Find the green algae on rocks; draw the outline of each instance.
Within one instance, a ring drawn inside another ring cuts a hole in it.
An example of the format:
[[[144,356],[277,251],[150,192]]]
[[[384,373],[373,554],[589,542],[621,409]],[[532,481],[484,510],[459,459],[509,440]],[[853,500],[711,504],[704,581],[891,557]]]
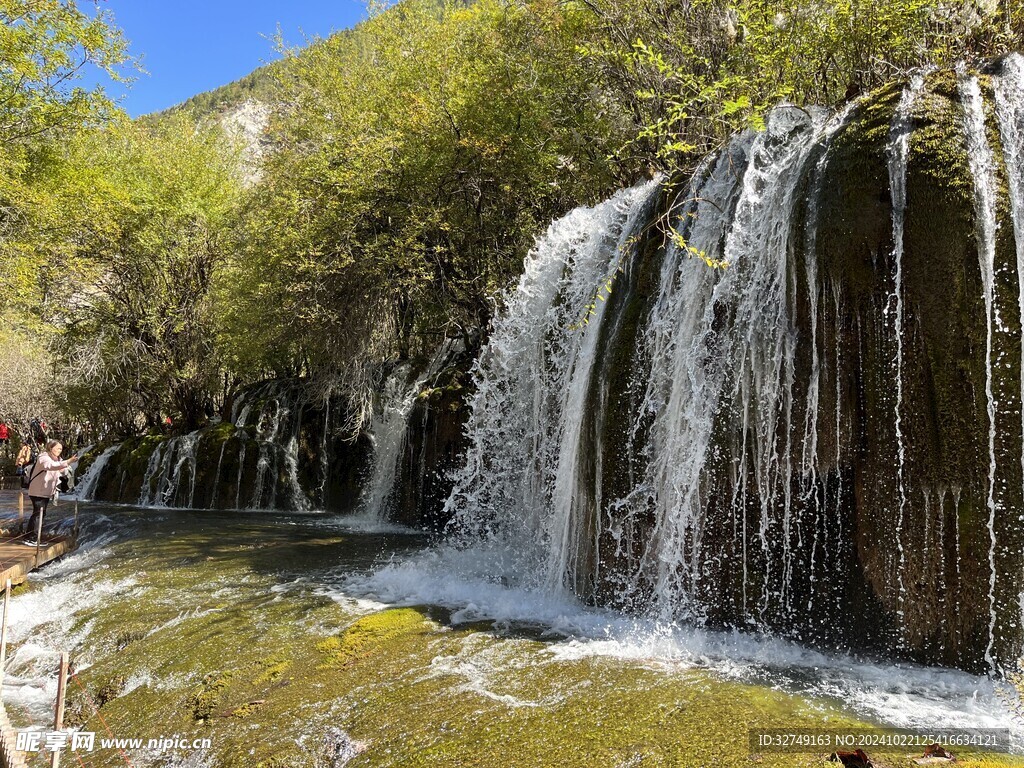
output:
[[[873,727],[845,713],[836,701],[803,697],[654,659],[576,658],[557,653],[557,645],[514,631],[501,633],[484,624],[452,626],[443,611],[424,607],[389,608],[326,595],[304,576],[345,563],[364,569],[373,538],[325,535],[318,529],[226,515],[121,511],[145,523],[110,546],[110,554],[82,576],[106,595],[77,612],[66,637],[78,639],[72,656],[81,666],[68,703],[75,725],[103,736],[209,738],[213,747],[201,757],[209,768],[333,766],[344,753],[348,766],[709,766],[822,766],[824,754],[749,753],[749,729],[812,727]],[[166,765],[186,753],[155,754],[144,749],[128,752],[134,766]],[[124,758],[114,749],[82,755],[86,767],[122,766]],[[961,754],[962,765],[1024,765],[1022,760],[994,757],[989,764]],[[879,765],[908,765],[903,756]],[[396,540],[377,543],[394,551]]]

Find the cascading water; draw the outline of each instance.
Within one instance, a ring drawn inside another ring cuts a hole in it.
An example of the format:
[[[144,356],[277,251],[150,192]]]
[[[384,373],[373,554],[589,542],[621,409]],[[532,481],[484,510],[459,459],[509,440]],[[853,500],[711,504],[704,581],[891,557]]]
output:
[[[540,543],[545,551],[543,574],[548,585],[579,587],[581,568],[620,562],[605,575],[615,603],[653,607],[662,616],[702,617],[701,593],[708,553],[703,545],[712,467],[722,452],[721,422],[726,409],[740,418],[736,443],[756,459],[738,463],[735,498],[725,513],[736,516],[744,565],[747,569],[748,488],[761,488],[755,531],[768,569],[757,598],[759,614],[774,606],[792,610],[794,514],[791,492],[794,472],[789,444],[776,436],[793,426],[794,337],[788,313],[790,227],[801,174],[818,142],[835,128],[794,108],[775,111],[764,134],[739,137],[719,158],[706,178],[695,180],[679,226],[688,246],[671,245],[664,258],[659,291],[640,341],[651,364],[629,433],[648,432],[634,486],[621,498],[598,499],[584,486],[596,476],[580,469],[582,452],[596,449],[581,440],[582,423],[595,404],[588,400],[604,304],[583,328],[573,322],[572,312],[586,306],[591,294],[628,262],[627,245],[649,221],[640,214],[654,189],[647,187],[623,193],[597,209],[577,212],[556,225],[536,250],[506,313],[497,322],[478,369],[469,458],[451,501],[461,530],[496,532],[520,553]],[[583,499],[603,507],[588,542],[573,535],[588,513],[572,507]],[[729,266],[718,273],[687,254],[693,249]],[[591,543],[608,540],[605,552]]]
[[[1024,328],[1024,55],[1012,54],[1004,61],[1002,76],[996,79],[994,90],[996,110],[998,120],[1006,170],[1015,243],[1018,290],[1018,311],[1021,324]],[[1020,382],[1021,400],[1024,403],[1024,365],[1022,365]],[[1022,590],[1020,623],[1024,627],[1024,590]],[[1018,524],[1024,524],[1024,510],[1019,510],[1017,518]],[[1024,334],[1021,334],[1020,357],[1024,360]],[[1022,439],[1024,439],[1024,407],[1022,409]],[[1022,470],[1024,472],[1024,450],[1021,454]]]
[[[995,526],[998,509],[996,483],[997,466],[996,451],[996,418],[998,403],[993,392],[993,336],[1001,327],[1001,321],[995,304],[996,202],[995,160],[986,135],[985,116],[980,85],[977,77],[960,72],[958,78],[959,90],[964,109],[965,132],[969,159],[974,180],[976,232],[986,314],[985,391],[989,424],[988,437],[989,470],[987,494],[988,526],[990,541],[988,556],[990,575],[988,596],[990,616],[988,640],[985,652],[985,660],[993,670],[995,663],[992,653],[997,618],[995,596],[997,574],[995,554],[997,544]]]
[[[368,515],[382,522],[391,517],[391,506],[419,510],[421,504],[433,511],[440,502],[435,496],[407,501],[398,492],[403,489],[400,464],[408,442],[409,417],[425,382],[436,380],[465,350],[461,340],[447,339],[431,359],[417,368],[414,363],[403,364],[392,373],[370,432],[352,438],[344,433],[345,405],[334,399],[314,396],[308,384],[300,380],[268,380],[242,391],[232,405],[230,421],[213,423],[194,433],[162,439],[151,435],[121,444],[98,468],[95,482],[105,500],[129,501],[146,506],[190,507],[305,511],[316,509]],[[109,463],[120,484],[102,477]],[[125,489],[138,488],[135,495],[125,499]],[[419,467],[434,469],[424,458]],[[138,465],[145,459],[144,472]]]
[[[363,516],[380,521],[387,520],[389,500],[394,491],[397,468],[406,443],[406,434],[409,414],[426,376],[414,377],[407,363],[399,366],[386,378],[380,399],[380,403],[374,414],[369,428],[374,450],[374,460],[373,471],[365,487],[361,504]]]
[[[541,583],[562,582],[564,566],[575,557],[565,536],[571,525],[577,436],[567,424],[579,420],[599,323],[589,314],[592,310],[599,318],[606,300],[599,292],[607,289],[645,200],[655,191],[654,183],[622,192],[594,209],[578,209],[553,225],[526,261],[525,270],[505,312],[495,322],[490,341],[477,362],[467,458],[448,504],[457,528],[472,535],[511,545],[495,551],[512,562],[511,569]]]
[[[903,390],[903,330],[904,319],[902,271],[906,209],[906,180],[912,122],[911,112],[924,86],[924,76],[919,74],[914,76],[909,86],[904,89],[891,126],[888,153],[889,180],[893,211],[892,220],[894,248],[892,258],[894,264],[893,319],[895,345],[894,374],[896,389],[894,411],[897,459],[896,465],[898,494],[895,539],[899,554],[899,562],[897,567],[898,601],[897,615],[902,619],[906,600],[905,569],[906,558],[903,541],[903,528],[906,505],[905,473],[906,469],[905,441],[902,430]]]
[[[398,364],[385,380],[379,400],[369,427],[369,433],[373,446],[373,467],[360,499],[361,517],[367,521],[385,522],[391,518],[400,462],[407,445],[409,418],[415,403],[425,384],[432,379],[460,348],[455,339],[446,339],[432,356],[426,367],[417,375],[409,363]]]
[[[158,446],[151,456],[143,481],[141,493],[137,503],[141,506],[180,506],[192,508],[194,502],[197,474],[196,450],[199,440],[199,434],[195,432],[173,438]],[[187,494],[181,496],[183,483],[187,483]]]
[[[299,391],[285,382],[271,381],[254,388],[235,405],[235,426],[258,441],[259,455],[256,464],[255,480],[247,503],[242,489],[244,460],[240,461],[236,492],[236,505],[254,509],[271,509],[277,506],[279,481],[283,479],[287,484],[289,504],[298,511],[308,509],[310,505],[308,497],[301,487],[298,476],[298,448],[302,417],[303,400]]]
[[[658,619],[770,628],[797,637],[848,646],[863,640],[890,651],[988,668],[1020,647],[1020,577],[1012,574],[1014,622],[1005,621],[1004,573],[1021,553],[1003,511],[1022,492],[1000,458],[1019,452],[1024,373],[1005,353],[1010,340],[1021,350],[1020,326],[1006,324],[998,260],[998,164],[985,130],[985,88],[994,86],[1017,242],[1016,281],[1024,287],[1024,59],[1013,55],[991,81],[963,75],[938,97],[928,90],[931,73],[916,75],[902,91],[886,91],[887,112],[865,99],[832,118],[786,106],[773,111],[763,133],[741,135],[699,168],[688,185],[663,204],[652,186],[634,188],[555,223],[533,251],[477,362],[466,457],[448,504],[457,546],[482,553],[502,581],[647,613]],[[928,202],[920,192],[932,165],[914,166],[917,150],[950,134],[928,114],[937,109],[964,116],[951,130],[973,184],[974,265],[950,262],[950,279],[929,261]],[[950,323],[932,314],[934,295],[946,289],[980,320],[982,345],[946,343]],[[958,464],[938,458],[959,440],[983,448],[987,461]],[[948,605],[967,605],[980,591],[987,603],[984,620],[974,608],[947,616]],[[675,235],[667,244],[653,241],[657,217],[671,222]],[[845,179],[843,163],[857,162],[870,151],[856,186]],[[1011,364],[1021,392],[1007,399],[1004,379]],[[856,193],[863,207],[848,213],[838,202]],[[862,245],[851,238],[871,221]],[[1024,319],[1024,290],[1013,296]],[[1009,417],[1016,419],[1016,438],[1005,431]],[[920,112],[925,135],[915,144]]]
[[[116,444],[105,449],[90,466],[84,475],[76,481],[76,486],[72,494],[76,498],[83,500],[91,500],[95,491],[99,478],[113,455],[120,446]]]

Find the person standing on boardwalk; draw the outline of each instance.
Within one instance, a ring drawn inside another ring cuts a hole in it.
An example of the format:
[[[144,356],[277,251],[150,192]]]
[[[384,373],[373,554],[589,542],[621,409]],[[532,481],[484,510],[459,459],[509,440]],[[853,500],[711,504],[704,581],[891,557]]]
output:
[[[6,422],[0,420],[0,444],[5,455],[9,455],[9,441],[10,435],[9,428]]]
[[[46,446],[46,451],[39,455],[31,470],[28,488],[28,494],[33,506],[33,512],[29,522],[29,537],[24,543],[30,546],[36,546],[38,542],[32,537],[36,535],[51,499],[55,495],[61,473],[78,460],[77,454],[62,462],[60,458],[64,446],[57,440],[50,440]]]

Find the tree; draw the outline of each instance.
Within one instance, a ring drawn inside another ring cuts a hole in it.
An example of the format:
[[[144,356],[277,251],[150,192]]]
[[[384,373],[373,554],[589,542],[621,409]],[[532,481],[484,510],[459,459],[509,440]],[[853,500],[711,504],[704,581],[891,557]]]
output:
[[[111,23],[110,16],[94,1],[95,15],[89,16],[72,0],[0,0],[0,145],[5,149],[53,133],[103,121],[118,111],[100,87],[88,91],[77,83],[89,66],[98,67],[116,81],[125,80],[120,67],[130,61],[123,36]]]
[[[53,198],[35,184],[37,177],[54,171],[56,145],[83,127],[107,121],[120,112],[100,88],[85,89],[80,84],[83,73],[97,67],[115,80],[125,79],[121,67],[132,64],[121,36],[98,6],[92,16],[79,8],[87,3],[70,0],[0,0],[0,253],[0,340],[4,348],[5,363],[0,368],[0,391],[5,399],[1,406],[9,419],[25,419],[30,411],[41,412],[56,405],[49,396],[53,368],[48,346],[53,331],[39,320],[38,307],[43,298],[45,277],[55,266],[44,222],[60,217]]]
[[[466,334],[488,322],[494,296],[517,273],[534,237],[554,217],[617,186],[615,167],[604,148],[625,138],[616,106],[597,93],[575,50],[582,13],[550,0],[517,4],[488,0],[467,4],[410,0],[376,15],[355,32],[325,39],[296,55],[282,71],[287,106],[277,117],[273,138],[277,149],[268,162],[263,183],[252,192],[244,213],[239,247],[225,276],[226,335],[239,360],[262,361],[277,371],[302,371],[327,377],[359,403],[365,403],[376,378],[390,361],[434,349],[446,335]],[[279,314],[266,317],[266,306],[281,308]]]
[[[598,80],[631,115],[635,125],[634,137],[621,152],[628,164],[632,153],[655,158],[664,171],[691,170],[698,161],[739,129],[761,126],[765,112],[780,102],[834,107],[921,66],[950,66],[958,60],[999,55],[1024,45],[1024,11],[1018,2],[1000,7],[940,0],[722,0],[583,0],[594,16],[596,31],[582,46]]]
[[[226,235],[240,185],[239,152],[215,124],[198,129],[186,116],[180,115],[155,123],[128,122],[83,135],[70,146],[66,163],[48,191],[66,214],[47,231],[53,248],[65,250],[66,271],[58,282],[46,286],[45,317],[60,331],[56,342],[64,378],[85,408],[103,405],[121,415],[107,412],[106,417],[126,428],[139,412],[149,426],[159,425],[161,413],[174,412],[186,428],[201,423],[221,374],[214,347],[217,321],[211,290],[215,273],[225,255]]]

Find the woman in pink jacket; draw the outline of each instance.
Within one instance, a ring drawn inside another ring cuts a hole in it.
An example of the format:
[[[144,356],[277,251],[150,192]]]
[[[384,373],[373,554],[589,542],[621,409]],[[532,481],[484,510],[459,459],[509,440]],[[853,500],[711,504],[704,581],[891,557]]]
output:
[[[78,460],[77,454],[65,461],[59,460],[64,447],[58,440],[50,440],[46,446],[46,451],[40,454],[31,470],[29,477],[28,495],[32,502],[33,511],[29,524],[29,537],[24,543],[31,546],[37,546],[34,537],[39,529],[38,526],[47,509],[48,503],[55,494],[61,473]]]

